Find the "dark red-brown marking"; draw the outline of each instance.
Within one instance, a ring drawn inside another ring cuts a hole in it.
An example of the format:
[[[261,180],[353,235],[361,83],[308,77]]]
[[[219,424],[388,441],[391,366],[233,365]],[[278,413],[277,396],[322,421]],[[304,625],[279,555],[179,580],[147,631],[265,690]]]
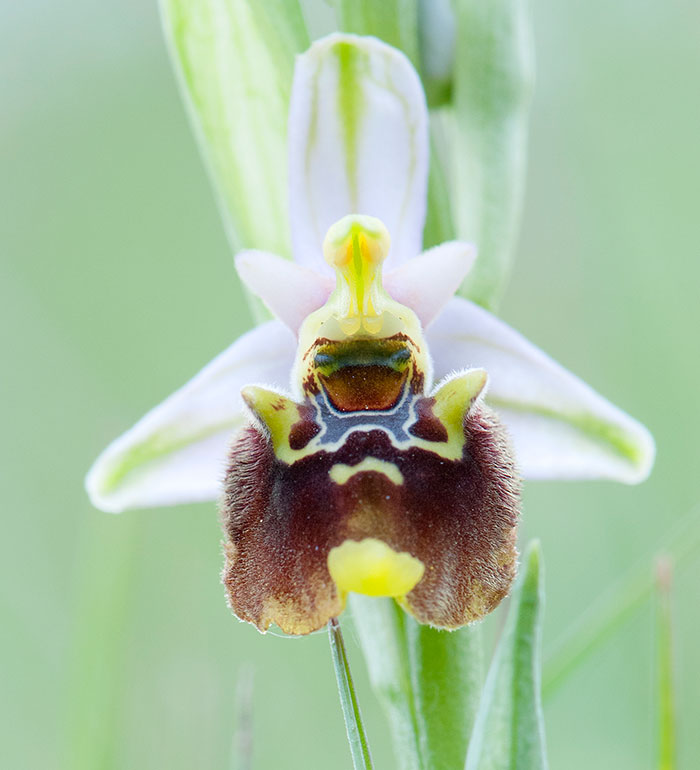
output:
[[[408,372],[401,372],[384,366],[370,365],[368,366],[353,366],[345,367],[327,376],[318,374],[322,386],[334,408],[343,412],[354,412],[367,410],[386,411],[396,406],[402,395]]]
[[[313,406],[304,404],[297,407],[300,415],[300,420],[291,426],[288,439],[291,450],[300,450],[307,446],[310,441],[320,432],[321,427],[315,420],[315,411]]]
[[[314,396],[318,395],[320,393],[320,389],[315,377],[312,373],[303,379],[302,386],[303,390],[307,395]]]
[[[435,403],[435,398],[421,398],[416,401],[415,407],[415,411],[417,418],[416,422],[409,428],[408,432],[418,438],[433,442],[447,442],[449,437],[447,429],[444,425],[433,413],[433,407]]]
[[[425,374],[417,368],[414,360],[411,364],[412,371],[410,381],[410,392],[414,395],[421,395],[425,389]]]

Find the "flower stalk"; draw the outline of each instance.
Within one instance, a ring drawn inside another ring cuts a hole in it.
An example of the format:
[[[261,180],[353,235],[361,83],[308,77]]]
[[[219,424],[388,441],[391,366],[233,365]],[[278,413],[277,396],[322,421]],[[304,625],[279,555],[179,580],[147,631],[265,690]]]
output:
[[[361,716],[340,624],[337,618],[332,618],[328,624],[329,639],[332,657],[349,744],[355,770],[371,770],[373,766],[368,743]]]

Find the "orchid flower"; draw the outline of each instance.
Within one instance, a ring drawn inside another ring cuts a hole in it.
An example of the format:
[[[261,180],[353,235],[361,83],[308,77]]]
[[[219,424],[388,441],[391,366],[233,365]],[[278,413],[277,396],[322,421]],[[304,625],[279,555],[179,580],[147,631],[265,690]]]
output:
[[[220,499],[226,542],[225,582],[234,612],[265,630],[272,621],[289,633],[307,633],[341,612],[348,591],[394,597],[422,623],[453,628],[483,616],[507,593],[515,570],[519,475],[532,479],[612,479],[634,484],[646,478],[654,459],[654,442],[646,429],[489,312],[456,294],[477,256],[474,246],[453,240],[421,253],[428,169],[428,113],[420,80],[405,55],[376,39],[335,34],[318,41],[296,61],[288,125],[289,207],[293,261],[261,251],[243,250],[235,258],[240,277],[276,317],[245,334],[102,453],[87,476],[87,489],[94,504],[105,511]]]

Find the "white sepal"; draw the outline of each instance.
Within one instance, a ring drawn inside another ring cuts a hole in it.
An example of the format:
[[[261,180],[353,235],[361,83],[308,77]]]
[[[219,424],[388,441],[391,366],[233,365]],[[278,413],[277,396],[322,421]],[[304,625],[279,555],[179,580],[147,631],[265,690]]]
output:
[[[335,34],[314,43],[309,50],[297,58],[291,99],[288,132],[289,142],[290,216],[294,259],[322,272],[330,272],[322,257],[321,246],[329,226],[349,214],[368,215],[380,219],[391,233],[392,245],[386,265],[389,270],[420,252],[425,215],[428,160],[427,107],[418,75],[404,54],[374,38]]]
[[[94,505],[104,511],[117,513],[130,508],[158,506],[217,499],[225,468],[227,451],[233,431],[243,422],[245,413],[240,393],[242,387],[255,382],[266,383],[278,388],[287,388],[295,349],[295,338],[288,328],[278,321],[271,321],[245,334],[201,370],[193,379],[148,413],[128,431],[107,447],[97,459],[86,478],[86,488]]]
[[[483,367],[489,374],[489,392],[486,400],[497,410],[511,435],[520,469],[526,478],[547,479],[586,479],[603,478],[632,483],[643,481],[649,474],[655,455],[653,438],[645,427],[608,401],[577,377],[565,369],[509,326],[478,306],[460,298],[454,298],[428,329],[426,335],[433,358],[436,380],[453,370],[471,366]]]

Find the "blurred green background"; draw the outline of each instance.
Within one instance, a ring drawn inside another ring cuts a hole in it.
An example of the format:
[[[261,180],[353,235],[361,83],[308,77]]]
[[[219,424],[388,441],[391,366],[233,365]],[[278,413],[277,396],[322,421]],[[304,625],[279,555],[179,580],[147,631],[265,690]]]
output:
[[[0,5],[0,266],[3,543],[0,764],[9,768],[151,768],[223,770],[229,766],[237,674],[248,663],[254,667],[255,769],[351,768],[325,635],[293,640],[261,635],[229,615],[219,581],[219,531],[212,504],[110,516],[93,510],[82,489],[83,475],[99,451],[248,327],[250,321],[209,185],[186,121],[162,40],[156,2],[27,1]],[[542,538],[547,569],[545,651],[605,588],[632,565],[650,563],[670,527],[700,503],[698,469],[700,465],[698,201],[700,197],[699,5],[691,0],[562,3],[533,1],[538,65],[527,197],[517,264],[501,311],[508,321],[652,429],[658,443],[658,462],[650,482],[635,488],[604,484],[527,484],[522,535]],[[552,768],[614,770],[653,768],[655,740],[653,606],[649,602],[546,703],[547,737]],[[674,605],[680,767],[694,767],[700,750],[700,615],[698,604],[700,561],[694,560],[676,574]],[[347,634],[377,767],[391,768],[388,731],[366,681],[363,663],[350,629]]]

